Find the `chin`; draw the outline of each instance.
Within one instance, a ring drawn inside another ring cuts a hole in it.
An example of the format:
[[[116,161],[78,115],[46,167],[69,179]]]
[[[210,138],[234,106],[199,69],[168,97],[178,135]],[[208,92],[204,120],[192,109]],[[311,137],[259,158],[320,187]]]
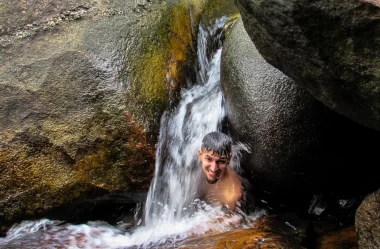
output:
[[[217,178],[215,179],[208,179],[206,176],[206,179],[207,183],[211,184],[215,184],[218,180]]]

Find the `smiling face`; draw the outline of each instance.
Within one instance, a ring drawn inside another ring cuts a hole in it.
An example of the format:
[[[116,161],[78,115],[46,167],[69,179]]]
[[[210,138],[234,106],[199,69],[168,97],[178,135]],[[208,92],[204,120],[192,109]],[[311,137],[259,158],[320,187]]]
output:
[[[224,155],[219,155],[211,151],[208,152],[206,151],[199,150],[198,152],[199,160],[200,158],[202,164],[202,168],[206,176],[207,182],[211,184],[213,184],[217,182],[225,173],[227,167],[229,163],[229,157],[228,157]]]

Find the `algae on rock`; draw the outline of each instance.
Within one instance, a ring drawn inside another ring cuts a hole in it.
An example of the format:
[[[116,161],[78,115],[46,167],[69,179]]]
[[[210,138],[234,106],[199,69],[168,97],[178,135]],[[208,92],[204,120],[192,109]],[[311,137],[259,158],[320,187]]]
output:
[[[181,1],[164,3],[165,9],[160,14],[147,19],[147,22],[155,22],[156,26],[148,28],[145,22],[140,24],[140,37],[142,37],[141,46],[131,48],[126,52],[125,71],[132,75],[128,79],[128,94],[130,97],[129,108],[131,108],[133,114],[139,113],[137,119],[141,121],[146,128],[148,132],[159,130],[159,122],[150,122],[153,120],[159,120],[164,110],[170,107],[178,101],[179,91],[186,83],[186,78],[190,76],[196,53],[195,49],[197,29],[198,24],[202,10],[203,1]]]

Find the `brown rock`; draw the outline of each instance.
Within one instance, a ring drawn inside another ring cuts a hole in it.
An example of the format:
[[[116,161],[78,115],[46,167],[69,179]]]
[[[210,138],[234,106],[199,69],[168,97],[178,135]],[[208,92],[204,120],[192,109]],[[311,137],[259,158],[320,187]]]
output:
[[[358,238],[354,226],[349,226],[351,227],[344,228],[340,230],[336,231],[329,232],[325,234],[318,238],[317,243],[316,249],[357,249],[358,247]]]
[[[196,15],[200,13],[200,2],[175,4],[158,1],[137,6],[138,1],[100,1],[44,0],[40,1],[1,1],[0,6],[0,170],[0,221],[2,225],[44,214],[50,210],[76,200],[89,199],[116,192],[134,193],[147,191],[154,171],[154,153],[158,135],[161,115],[169,105],[169,97],[181,88],[178,84],[172,90],[166,78],[169,69],[178,81],[184,78],[185,66],[191,61],[189,53],[195,39],[192,34],[187,33],[196,22],[191,23],[190,13]],[[181,39],[167,37],[171,30],[172,35]],[[181,31],[182,20],[187,26]]]
[[[184,242],[179,245],[178,248],[185,249],[195,248],[204,249],[219,249],[223,248],[234,249],[267,249],[271,248],[295,249],[300,249],[304,248],[299,241],[289,233],[288,229],[282,230],[277,221],[276,223],[275,217],[266,216],[266,217],[261,218],[254,222],[254,228],[248,229],[241,229],[213,235],[208,235],[198,238],[191,239]]]
[[[368,195],[363,201],[359,207],[356,212],[355,221],[356,231],[358,235],[358,244],[361,249],[375,249],[380,248],[380,211],[379,213],[380,207],[380,190]]]

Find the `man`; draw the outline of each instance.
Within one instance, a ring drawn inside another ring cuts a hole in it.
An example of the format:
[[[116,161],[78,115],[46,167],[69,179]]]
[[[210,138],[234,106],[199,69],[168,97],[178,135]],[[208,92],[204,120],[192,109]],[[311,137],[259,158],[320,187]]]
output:
[[[240,200],[242,197],[243,192],[242,183],[238,175],[229,165],[232,155],[231,151],[232,141],[230,137],[220,132],[211,132],[203,138],[201,147],[198,153],[199,158],[201,162],[203,171],[206,177],[207,184],[204,185],[205,197],[206,201],[210,203],[220,203],[228,207],[231,211],[235,211],[236,207],[240,205]]]

